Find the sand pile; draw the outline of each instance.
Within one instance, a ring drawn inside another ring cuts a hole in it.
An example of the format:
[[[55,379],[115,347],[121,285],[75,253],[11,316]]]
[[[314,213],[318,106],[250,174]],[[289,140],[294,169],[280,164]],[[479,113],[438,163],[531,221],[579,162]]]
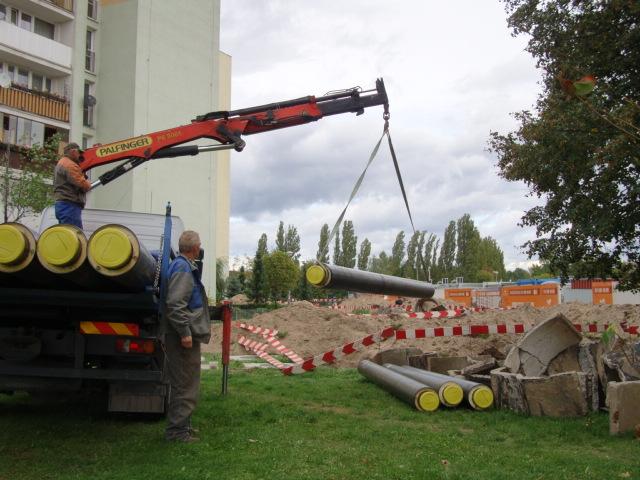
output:
[[[601,305],[567,304],[541,309],[525,306],[503,311],[495,310],[468,314],[462,317],[439,319],[411,319],[398,314],[369,316],[363,315],[352,315],[324,307],[317,307],[308,302],[302,301],[274,311],[255,316],[249,323],[255,326],[277,329],[280,333],[279,338],[282,343],[303,357],[320,354],[379,331],[388,326],[410,330],[424,327],[487,324],[522,324],[533,326],[559,313],[564,314],[572,323],[587,324],[621,324],[640,325],[640,305]],[[367,357],[384,349],[415,346],[426,352],[436,352],[441,355],[474,355],[493,352],[499,352],[505,355],[521,336],[517,335],[488,335],[473,337],[450,337],[399,341],[389,340],[348,356],[338,362],[336,367],[354,367],[363,356]],[[203,350],[209,352],[220,352],[221,324],[214,324],[212,342]],[[247,332],[234,328],[232,354],[245,354],[244,348],[234,343],[240,333],[258,341],[258,337]]]

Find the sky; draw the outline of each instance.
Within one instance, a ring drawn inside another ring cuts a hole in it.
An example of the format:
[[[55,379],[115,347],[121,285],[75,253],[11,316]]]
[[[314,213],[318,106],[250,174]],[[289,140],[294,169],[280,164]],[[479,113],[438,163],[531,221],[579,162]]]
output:
[[[541,87],[534,60],[525,50],[527,38],[511,36],[502,3],[495,0],[459,0],[448,2],[429,0],[347,0],[222,0],[220,49],[232,57],[231,109],[237,109],[354,87],[374,88],[376,78],[384,78],[390,105],[390,129],[416,229],[442,236],[449,222],[469,213],[482,237],[492,236],[503,251],[507,270],[532,264],[519,246],[536,235],[534,230],[517,226],[524,212],[539,202],[522,183],[507,182],[498,176],[497,157],[487,150],[491,130],[506,133],[518,127],[511,113],[532,109]],[[301,259],[315,259],[322,224],[334,225],[383,130],[383,107],[370,107],[363,115],[347,114],[333,116],[305,125],[245,137],[247,145],[242,153],[231,152],[230,268],[235,268],[241,259],[254,256],[260,234],[267,233],[269,248],[273,248],[279,222],[296,227],[301,239]],[[359,244],[366,237],[372,244],[372,254],[389,253],[397,234],[403,229],[407,242],[413,232],[387,146],[383,143],[344,219],[352,220]]]

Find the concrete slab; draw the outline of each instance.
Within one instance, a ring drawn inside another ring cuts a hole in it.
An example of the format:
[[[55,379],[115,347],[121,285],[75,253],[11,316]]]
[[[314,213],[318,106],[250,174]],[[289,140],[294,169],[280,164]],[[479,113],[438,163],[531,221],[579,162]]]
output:
[[[371,361],[379,365],[383,365],[384,363],[388,363],[396,365],[409,365],[409,358],[423,354],[421,349],[413,347],[403,348],[390,349],[378,352],[371,358]]]
[[[427,358],[427,369],[437,373],[446,374],[450,370],[461,370],[470,364],[467,356],[451,357],[437,357],[435,356]]]
[[[545,373],[552,359],[571,346],[578,345],[582,338],[581,334],[576,330],[571,322],[561,313],[541,323],[528,332],[508,354],[504,364],[512,373],[520,373],[529,377],[536,377]]]
[[[630,381],[628,382],[609,382],[608,389],[607,403],[609,407],[610,429],[610,434],[615,435],[631,431],[637,431],[636,429],[640,428],[640,381]]]

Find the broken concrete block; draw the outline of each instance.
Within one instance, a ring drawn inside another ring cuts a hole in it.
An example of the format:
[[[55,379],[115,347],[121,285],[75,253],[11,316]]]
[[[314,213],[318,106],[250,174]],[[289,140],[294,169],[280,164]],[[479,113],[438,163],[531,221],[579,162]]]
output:
[[[485,360],[478,362],[473,363],[467,366],[462,369],[461,374],[465,376],[469,375],[485,373],[490,371],[497,367],[497,362],[495,358],[490,358]]]
[[[574,327],[572,323],[562,314],[559,314],[541,323],[528,332],[508,354],[504,364],[511,372],[533,377],[539,376],[545,373],[552,359],[571,346],[579,344],[582,336]]]
[[[507,408],[511,410],[529,415],[558,417],[581,416],[592,410],[594,405],[589,377],[593,380],[593,376],[582,372],[566,372],[544,377],[529,377],[516,373],[508,372],[506,368],[502,367],[491,372],[491,384],[496,404],[500,408]]]
[[[630,381],[628,382],[611,382],[608,387],[607,403],[609,408],[610,428],[610,433],[614,435],[634,430],[640,425],[640,381]]]
[[[461,370],[469,364],[467,357],[437,357],[436,356],[427,358],[427,369],[434,372],[438,373],[445,374],[450,370]]]
[[[588,374],[587,381],[587,388],[590,392],[592,403],[590,407],[592,411],[596,411],[603,407],[605,403],[604,389],[600,385],[596,359],[596,355],[599,342],[587,339],[583,339],[580,344],[578,354],[578,361],[581,371]]]
[[[410,367],[411,366],[422,369],[427,370],[428,365],[427,364],[427,358],[432,357],[438,355],[434,352],[429,352],[421,355],[411,356],[408,359]]]
[[[566,372],[578,371],[582,370],[580,366],[578,358],[579,354],[579,345],[577,344],[569,347],[560,353],[550,361],[545,373],[548,375],[553,375]]]
[[[411,347],[407,348],[402,348],[390,349],[378,352],[370,360],[379,365],[383,365],[384,363],[388,363],[396,365],[409,365],[409,358],[420,355],[424,352],[418,348]]]

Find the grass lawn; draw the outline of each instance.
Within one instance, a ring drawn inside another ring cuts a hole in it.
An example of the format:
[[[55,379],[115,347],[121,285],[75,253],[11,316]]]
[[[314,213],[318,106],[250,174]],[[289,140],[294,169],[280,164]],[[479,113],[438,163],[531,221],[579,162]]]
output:
[[[231,371],[228,397],[220,397],[221,371],[204,371],[201,401],[193,420],[200,431],[201,443],[185,445],[168,443],[163,440],[164,421],[107,415],[91,402],[66,401],[46,402],[21,395],[11,397],[0,395],[0,480],[37,479],[221,479],[461,479],[595,479],[640,478],[640,442],[631,436],[611,437],[608,432],[608,415],[603,413],[575,419],[526,418],[506,411],[476,412],[462,408],[431,413],[419,413],[362,378],[355,370],[320,369],[314,372],[287,378],[276,370]]]

